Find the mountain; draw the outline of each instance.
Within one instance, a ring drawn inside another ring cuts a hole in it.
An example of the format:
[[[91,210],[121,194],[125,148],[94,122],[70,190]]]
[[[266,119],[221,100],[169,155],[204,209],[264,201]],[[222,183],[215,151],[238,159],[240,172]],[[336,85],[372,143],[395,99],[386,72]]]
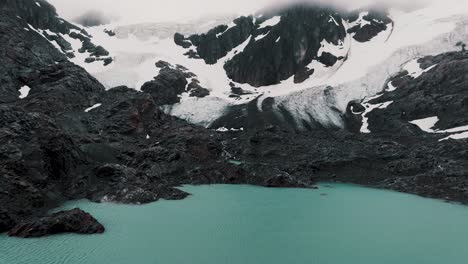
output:
[[[100,233],[105,228],[84,211],[76,210],[46,216],[48,210],[68,200],[88,198],[93,201],[138,204],[165,199],[182,199],[189,195],[176,188],[183,184],[252,184],[270,187],[297,187],[314,188],[316,182],[344,182],[389,189],[468,204],[468,118],[467,33],[468,12],[457,4],[437,3],[418,10],[404,11],[369,8],[351,11],[320,5],[297,5],[261,11],[254,15],[235,18],[209,18],[190,23],[166,23],[130,25],[102,25],[84,29],[59,17],[53,6],[42,0],[4,0],[0,4],[0,123],[0,231],[23,237],[40,236],[63,232]]]
[[[297,5],[279,9],[266,9],[251,16],[237,18],[229,22],[213,19],[195,21],[189,24],[132,25],[135,38],[129,33],[129,26],[117,26],[109,25],[88,29],[103,46],[112,46],[111,50],[118,62],[110,68],[96,71],[85,66],[91,73],[107,87],[126,85],[138,90],[160,72],[155,63],[161,60],[174,65],[181,65],[195,75],[199,85],[211,92],[201,99],[191,96],[188,89],[180,95],[181,100],[164,106],[164,112],[206,127],[246,128],[259,119],[264,123],[284,126],[294,130],[307,130],[315,127],[344,128],[347,104],[351,101],[373,96],[384,90],[387,80],[401,71],[403,66],[409,61],[440,53],[460,50],[456,43],[466,42],[466,8],[455,0],[450,4],[435,3],[422,9],[407,11],[395,9],[362,8],[358,10],[348,11],[325,6]],[[110,37],[103,32],[110,29],[117,33],[116,37]],[[211,24],[211,29],[205,29]],[[192,81],[189,77],[187,83]]]

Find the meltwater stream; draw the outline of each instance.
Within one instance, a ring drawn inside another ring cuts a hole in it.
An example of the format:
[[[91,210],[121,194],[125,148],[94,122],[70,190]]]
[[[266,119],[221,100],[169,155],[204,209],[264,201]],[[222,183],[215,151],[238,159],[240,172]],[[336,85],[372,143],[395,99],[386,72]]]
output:
[[[174,264],[302,264],[438,264],[442,263],[459,264],[468,264],[468,207],[387,191],[377,190],[348,185],[333,185],[322,185],[319,190],[285,189],[271,189],[248,186],[188,186],[182,189],[194,194],[184,201],[164,201],[142,206],[133,206],[109,204],[95,204],[85,201],[66,204],[66,208],[79,207],[90,212],[107,227],[106,234],[89,236],[75,235],[61,235],[38,239],[25,240],[0,236],[0,264],[7,264]]]

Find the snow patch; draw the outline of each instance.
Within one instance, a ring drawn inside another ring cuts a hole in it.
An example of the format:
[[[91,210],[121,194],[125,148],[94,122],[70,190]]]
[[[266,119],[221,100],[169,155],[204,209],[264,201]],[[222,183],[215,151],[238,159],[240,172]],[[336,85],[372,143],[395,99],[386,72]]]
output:
[[[258,29],[262,29],[268,27],[277,25],[281,20],[281,16],[275,16],[267,20],[260,24],[260,25]]]
[[[429,133],[435,133],[435,130],[432,129],[436,124],[439,120],[440,119],[436,116],[432,117],[430,117],[422,119],[410,121],[409,123],[416,125],[423,131]]]
[[[364,19],[364,17],[368,15],[370,13],[368,12],[361,12],[357,20],[351,23],[349,23],[349,27],[352,28],[359,25],[360,27],[361,28],[367,25],[371,25],[371,22]]]
[[[339,26],[338,22],[336,20],[333,16],[330,15],[330,18],[328,22],[332,23],[330,22],[332,22],[336,24],[338,26]]]
[[[440,119],[436,116],[427,118],[411,121],[410,123],[417,125],[421,130],[428,133],[439,134],[452,134],[449,136],[439,140],[440,141],[444,141],[450,139],[455,139],[455,140],[468,138],[468,125],[464,126],[457,127],[445,130],[440,130],[436,129],[434,130],[433,128],[439,120]],[[457,134],[453,134],[451,133],[457,133]],[[461,133],[457,132],[463,132]]]
[[[244,128],[236,129],[233,128],[229,129],[225,127],[221,127],[215,130],[218,132],[233,132],[244,131]]]
[[[26,98],[28,96],[31,89],[29,86],[25,85],[26,86],[22,86],[19,90],[20,93],[19,98],[22,99]]]
[[[445,141],[451,139],[458,140],[463,139],[467,139],[468,137],[468,131],[465,132],[456,134],[448,136],[448,137],[438,140],[441,141]]]
[[[464,126],[462,126],[449,129],[445,130],[438,130],[435,132],[440,133],[455,133],[464,131],[468,131],[468,125]]]
[[[378,98],[382,96],[384,94],[380,94],[380,95],[375,96],[364,100],[362,104],[365,108],[366,110],[361,114],[362,116],[362,121],[363,123],[360,130],[361,133],[370,133],[372,132],[368,129],[369,125],[368,120],[369,122],[368,114],[374,110],[377,109],[385,109],[393,103],[393,101],[384,102],[384,103],[373,104],[369,103],[370,101]]]
[[[40,3],[36,2],[34,3],[39,7],[41,7]]]
[[[89,112],[101,106],[103,104],[99,103],[94,105],[93,106],[86,109],[85,110],[84,112],[88,113]]]
[[[47,29],[46,30],[42,30],[34,28],[32,25],[28,24],[29,28],[41,36],[56,48],[59,52],[64,53],[61,46],[59,45],[57,41],[53,40],[52,41],[48,39],[44,33],[45,33],[52,36],[57,36],[57,34]]]
[[[228,107],[232,105],[228,102],[219,98],[212,97],[200,98],[192,98],[192,97],[185,100],[181,100],[179,104],[162,106],[161,109],[167,114],[179,117],[191,123],[198,124],[205,127],[208,127],[221,116],[228,111]]]
[[[398,88],[396,87],[392,84],[392,81],[390,81],[387,86],[388,88],[384,91],[390,92],[394,91]]]
[[[422,75],[424,73],[428,72],[438,65],[434,65],[426,69],[422,69],[419,64],[417,59],[416,59],[409,62],[403,66],[403,70],[405,70],[409,73],[408,75],[415,79],[416,79]]]
[[[262,35],[260,35],[256,37],[255,36],[255,41],[261,40],[262,39],[267,36],[270,32],[270,31]]]

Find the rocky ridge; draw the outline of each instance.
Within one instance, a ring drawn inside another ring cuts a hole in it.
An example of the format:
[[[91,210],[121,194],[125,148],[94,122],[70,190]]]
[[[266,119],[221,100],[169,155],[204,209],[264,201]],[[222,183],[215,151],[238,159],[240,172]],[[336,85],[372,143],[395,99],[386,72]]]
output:
[[[229,78],[238,83],[247,83],[255,87],[265,86],[277,84],[294,76],[294,83],[301,83],[310,77],[314,79],[314,61],[330,68],[340,61],[346,60],[346,43],[351,36],[359,42],[367,42],[386,29],[393,22],[386,13],[377,9],[357,10],[349,13],[321,5],[298,4],[275,10],[267,10],[260,15],[236,18],[230,25],[220,25],[203,34],[197,34],[186,37],[181,34],[175,34],[174,39],[176,44],[188,50],[186,55],[194,59],[202,59],[208,64],[214,64],[235,48],[244,43],[246,48],[236,54],[224,64],[224,68]],[[335,54],[326,48],[330,46],[336,47],[330,49],[339,49],[343,56]]]

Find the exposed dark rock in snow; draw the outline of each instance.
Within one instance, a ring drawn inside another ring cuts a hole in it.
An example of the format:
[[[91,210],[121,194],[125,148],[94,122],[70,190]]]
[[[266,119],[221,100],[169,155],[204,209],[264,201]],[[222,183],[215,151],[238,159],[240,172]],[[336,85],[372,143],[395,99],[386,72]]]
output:
[[[205,97],[209,95],[210,91],[200,85],[195,75],[182,65],[178,65],[174,66],[167,62],[163,61],[158,61],[155,65],[160,69],[159,74],[151,81],[145,83],[141,88],[141,90],[152,95],[157,105],[171,105],[180,102],[180,95],[188,91],[191,97]]]
[[[244,50],[244,51],[234,56],[231,60],[226,63],[224,68],[231,79],[239,83],[248,83],[254,86],[262,86],[276,84],[292,76],[308,71],[307,66],[314,60],[318,60],[317,54],[321,46],[321,42],[325,40],[336,45],[345,38],[346,34],[345,29],[341,21],[341,16],[334,11],[330,9],[308,6],[299,6],[282,11],[275,15],[281,16],[279,23],[272,27],[260,28],[255,31],[249,43]],[[336,16],[337,24],[329,22],[331,16]],[[262,40],[255,41],[254,37],[267,34]],[[267,20],[272,18],[268,16],[257,22],[261,26],[263,20]],[[305,79],[297,77],[297,81]],[[279,37],[282,41],[276,42]]]
[[[116,36],[116,33],[112,30],[105,29],[104,32],[111,37]]]
[[[189,92],[190,90],[190,95],[191,97],[195,97],[202,98],[207,96],[210,95],[210,91],[207,89],[200,86],[199,81],[195,79],[192,79],[191,83],[188,84],[187,89]]]
[[[348,29],[348,33],[352,34],[354,39],[360,42],[366,42],[377,36],[380,32],[385,31],[392,22],[388,15],[385,11],[376,9],[369,9],[367,10],[358,10],[354,11],[349,15],[348,20],[352,27]]]
[[[142,91],[151,94],[157,104],[162,105],[174,104],[180,101],[179,95],[185,92],[185,89],[188,83],[186,78],[183,72],[179,70],[170,68],[165,68],[160,71],[158,76],[152,81],[145,83],[141,88]]]
[[[181,46],[186,49],[191,47],[192,45],[189,41],[185,39],[185,38],[182,34],[178,33],[177,32],[174,36],[174,41],[177,45]]]
[[[277,84],[294,76],[295,83],[300,83],[309,78],[314,78],[314,69],[310,66],[312,62],[317,61],[328,67],[335,65],[339,61],[344,60],[345,56],[330,53],[326,50],[321,50],[326,45],[332,45],[337,47],[345,53],[344,42],[349,32],[357,41],[364,42],[369,41],[379,33],[387,29],[388,24],[392,22],[385,12],[371,10],[346,12],[322,5],[298,4],[267,12],[260,17],[241,17],[235,20],[229,25],[221,25],[216,27],[204,34],[187,36],[176,34],[174,38],[176,44],[190,50],[185,54],[191,58],[202,58],[208,64],[214,64],[238,47],[245,46],[225,62],[224,67],[228,77],[238,83],[247,83],[256,87]],[[352,26],[346,33],[345,25],[348,20]]]

